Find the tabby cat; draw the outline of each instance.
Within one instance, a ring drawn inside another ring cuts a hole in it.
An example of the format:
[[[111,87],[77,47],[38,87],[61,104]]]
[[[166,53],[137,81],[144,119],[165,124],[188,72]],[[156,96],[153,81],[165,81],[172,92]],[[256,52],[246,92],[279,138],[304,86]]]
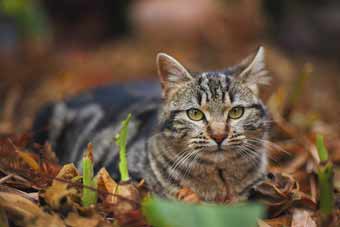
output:
[[[268,84],[264,62],[264,50],[261,46],[254,56],[248,57],[239,64],[221,71],[197,73],[190,72],[171,56],[160,52],[157,56],[157,64],[161,87],[151,82],[131,83],[124,85],[113,85],[92,90],[71,99],[49,105],[39,113],[35,122],[34,131],[39,132],[36,141],[42,143],[49,141],[53,146],[61,162],[75,162],[80,168],[80,160],[88,142],[94,145],[94,158],[97,169],[105,165],[114,178],[119,179],[118,165],[119,159],[113,139],[120,127],[120,121],[126,117],[128,113],[132,113],[133,117],[129,126],[128,149],[127,157],[131,176],[136,180],[144,179],[148,188],[156,194],[172,198],[181,188],[188,188],[203,200],[212,201],[232,195],[246,195],[248,191],[266,177],[267,156],[264,144],[268,131],[268,116],[265,107],[258,96],[258,84]]]

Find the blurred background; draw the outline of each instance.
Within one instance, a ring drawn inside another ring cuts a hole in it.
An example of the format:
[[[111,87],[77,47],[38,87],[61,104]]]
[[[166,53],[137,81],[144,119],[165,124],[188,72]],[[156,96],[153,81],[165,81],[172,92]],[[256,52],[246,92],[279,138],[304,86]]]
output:
[[[157,79],[155,63],[156,52],[165,51],[178,59],[192,71],[220,69],[237,62],[253,52],[260,45],[266,46],[266,61],[273,80],[272,85],[264,88],[262,94],[272,112],[283,115],[303,128],[310,129],[339,131],[340,95],[339,61],[340,57],[340,2],[336,0],[170,0],[57,0],[0,0],[0,133],[12,133],[30,128],[34,114],[45,102],[57,100],[76,94],[88,88],[114,82]]]

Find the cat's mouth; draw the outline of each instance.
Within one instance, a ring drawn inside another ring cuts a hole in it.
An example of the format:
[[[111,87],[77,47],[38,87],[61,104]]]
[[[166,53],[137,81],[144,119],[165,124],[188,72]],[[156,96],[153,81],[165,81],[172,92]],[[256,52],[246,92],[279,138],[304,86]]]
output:
[[[220,144],[215,144],[217,145],[212,145],[208,146],[203,149],[204,150],[207,152],[212,153],[220,153],[227,152],[229,151],[228,146]]]

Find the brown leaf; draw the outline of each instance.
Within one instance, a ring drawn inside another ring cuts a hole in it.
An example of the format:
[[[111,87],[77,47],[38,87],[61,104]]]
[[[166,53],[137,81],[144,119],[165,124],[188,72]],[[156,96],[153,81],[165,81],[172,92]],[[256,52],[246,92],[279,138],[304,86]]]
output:
[[[259,185],[255,189],[254,198],[259,200],[268,206],[268,210],[272,217],[276,217],[285,211],[293,207],[301,207],[309,209],[316,209],[317,205],[312,199],[311,197],[300,191],[298,182],[290,175],[282,173],[282,174],[278,173],[273,175],[273,179],[265,181]]]
[[[115,193],[107,195],[104,199],[103,204],[106,210],[111,212],[116,217],[130,216],[128,214],[140,208],[141,198],[140,192],[139,191],[137,187],[132,183],[125,182],[120,184],[119,184]]]
[[[56,178],[68,180],[71,180],[79,175],[77,168],[75,167],[73,163],[71,163],[63,166],[58,173],[56,177]]]
[[[116,216],[117,223],[116,224],[121,227],[133,227],[131,226],[140,227],[145,227],[149,226],[146,222],[146,221],[143,214],[142,214],[141,210],[133,210],[124,214]],[[114,226],[116,226],[115,224]]]
[[[36,197],[37,196],[32,196],[32,193],[27,193],[12,187],[9,187],[4,185],[0,185],[0,192],[4,192],[8,193],[15,194],[22,197],[27,199],[33,202],[37,202],[38,201]]]
[[[291,224],[291,216],[289,215],[283,215],[281,216],[276,218],[261,220],[270,226],[273,227],[277,227],[290,226]]]
[[[22,226],[33,226],[37,227],[52,226],[60,226],[60,227],[64,226],[63,222],[58,216],[45,213],[40,207],[31,201],[23,197],[16,194],[5,192],[0,192],[0,205],[6,212],[9,216],[9,219],[17,225]]]
[[[9,227],[9,223],[5,210],[1,208],[1,205],[0,207],[0,226],[3,227]]]
[[[258,222],[257,223],[258,227],[272,227],[272,226],[268,224],[264,221],[260,219],[256,221]]]
[[[98,190],[101,190],[110,193],[114,194],[117,190],[118,185],[111,177],[105,168],[101,168],[96,177],[97,181],[97,186]],[[113,200],[112,196],[111,195],[111,200]]]
[[[80,175],[73,164],[65,164],[62,168],[57,175],[55,180],[53,180],[52,185],[45,190],[40,193],[40,198],[44,200],[53,210],[58,210],[67,211],[72,210],[74,201],[78,200],[79,196],[80,196],[78,192],[75,187],[70,187],[70,184],[61,180],[70,181]]]
[[[304,210],[298,209],[294,209],[293,214],[292,220],[292,224],[291,227],[317,227],[317,226],[316,222],[312,219],[311,214],[311,212]]]
[[[18,150],[17,148],[16,151],[18,155],[27,165],[33,169],[33,170],[38,171],[40,170],[40,167],[38,163],[33,157],[31,153]]]
[[[83,217],[73,212],[69,214],[65,220],[65,224],[68,226],[73,227],[94,227],[98,226],[98,225],[102,219],[102,217],[98,215],[91,217]]]
[[[201,201],[198,195],[191,190],[192,189],[186,188],[181,188],[176,194],[176,198],[185,202],[194,203],[199,203]]]

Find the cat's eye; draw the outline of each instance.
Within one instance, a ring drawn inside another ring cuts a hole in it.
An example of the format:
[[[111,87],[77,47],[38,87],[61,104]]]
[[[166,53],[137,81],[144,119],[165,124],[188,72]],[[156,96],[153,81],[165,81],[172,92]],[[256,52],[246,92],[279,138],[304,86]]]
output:
[[[229,118],[233,119],[237,119],[241,118],[244,113],[244,107],[240,106],[235,106],[237,107],[234,107],[230,110],[228,115],[229,117]]]
[[[194,121],[199,121],[204,119],[204,113],[198,109],[193,108],[188,110],[187,109],[187,114],[190,119]]]

